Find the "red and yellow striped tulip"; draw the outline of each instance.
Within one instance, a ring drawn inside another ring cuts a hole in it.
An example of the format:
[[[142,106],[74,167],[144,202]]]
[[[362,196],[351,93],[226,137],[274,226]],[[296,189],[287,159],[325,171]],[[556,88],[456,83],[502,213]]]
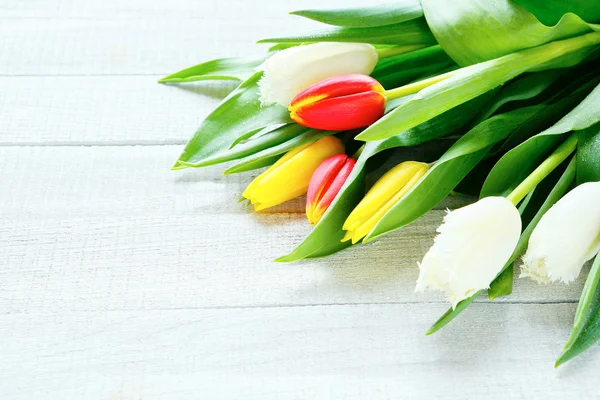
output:
[[[370,125],[382,117],[385,111],[386,101],[385,90],[378,81],[366,75],[354,74],[346,74],[326,79],[304,90],[295,97],[288,108],[292,119],[299,124],[310,128],[326,130],[347,130],[359,128]]]
[[[345,236],[342,241],[352,240],[352,244],[356,243],[364,237],[372,230],[385,214],[397,202],[418,182],[429,169],[429,165],[421,162],[408,161],[399,164],[384,174],[373,186],[348,217],[343,226],[343,230],[347,231]]]
[[[321,218],[339,192],[355,166],[356,160],[344,154],[339,154],[329,158],[322,162],[314,173],[310,181],[307,194],[306,214],[310,223],[314,226]]]
[[[253,204],[256,211],[262,210],[282,203],[302,195],[306,193],[312,175],[322,162],[333,155],[344,153],[344,146],[340,139],[332,136],[327,136],[309,144],[299,147],[288,152],[269,168],[252,181],[241,196],[247,199]]]

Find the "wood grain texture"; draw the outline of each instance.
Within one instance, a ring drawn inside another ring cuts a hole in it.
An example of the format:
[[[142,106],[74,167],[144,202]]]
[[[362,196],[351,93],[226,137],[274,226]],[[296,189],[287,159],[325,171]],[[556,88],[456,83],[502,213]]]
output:
[[[229,82],[205,82],[177,87],[157,84],[154,76],[102,76],[98,77],[0,77],[0,145],[64,145],[185,144],[200,125],[202,121],[237,84]]]
[[[274,258],[292,250],[310,230],[303,214],[303,198],[258,215],[236,201],[255,173],[222,177],[219,168],[174,172],[168,169],[179,148],[175,146],[120,146],[116,147],[0,147],[0,181],[4,184],[0,196],[0,253],[11,268],[0,269],[0,296],[3,312],[168,308],[192,308],[357,303],[444,302],[439,293],[417,294],[413,293],[417,272],[416,265],[429,247],[447,206],[455,206],[459,203],[441,205],[418,222],[366,246],[358,246],[328,258],[290,264],[272,263]],[[582,286],[581,278],[575,284],[542,286],[526,279],[518,281],[514,295],[504,301],[575,301]]]
[[[598,350],[594,349],[573,363],[557,371],[552,368],[553,359],[568,334],[575,304],[508,304],[501,305],[475,304],[462,321],[431,337],[423,336],[431,318],[444,310],[441,304],[403,304],[229,309],[211,310],[165,310],[10,314],[0,316],[0,349],[3,359],[0,369],[0,397],[10,399],[269,399],[293,400],[316,399],[535,399],[596,398]]]
[[[0,75],[16,76],[81,75],[165,75],[198,63],[215,58],[257,54],[267,49],[267,45],[253,45],[257,40],[278,35],[290,35],[310,29],[321,28],[321,24],[298,17],[286,15],[288,11],[300,8],[321,6],[317,0],[305,1],[266,2],[244,1],[179,0],[174,3],[154,0],[142,6],[143,1],[128,1],[121,4],[117,1],[77,1],[61,0],[41,1],[33,2],[9,1],[0,14]],[[348,3],[341,0],[332,0],[328,6],[339,7],[350,4],[361,4],[358,0]],[[128,17],[115,19],[114,14]]]

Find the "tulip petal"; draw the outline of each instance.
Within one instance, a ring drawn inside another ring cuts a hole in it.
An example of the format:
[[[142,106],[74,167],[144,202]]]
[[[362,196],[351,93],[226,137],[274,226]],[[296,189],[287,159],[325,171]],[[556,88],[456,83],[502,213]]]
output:
[[[363,199],[350,214],[343,225],[343,229],[349,231],[342,241],[346,241],[352,239],[352,243],[355,244],[368,234],[388,210],[417,183],[429,168],[427,164],[419,162],[410,161],[399,164],[384,174],[373,186],[368,192]]]
[[[348,158],[347,154],[340,154],[331,157],[324,161],[317,169],[312,176],[309,185],[307,193],[306,213],[310,223],[314,225],[320,218],[322,216],[320,203],[323,196],[327,191]]]
[[[316,84],[303,91],[293,99],[289,108],[291,118],[301,125],[317,129],[328,130],[348,130],[363,127],[371,124],[378,120],[384,114],[386,101],[385,92],[382,86],[374,79],[368,76],[355,74],[348,74],[327,79]]]
[[[600,182],[590,182],[581,185],[572,190],[547,211],[531,234],[526,253],[523,257],[523,263],[521,277],[529,277],[539,282],[545,283],[557,281],[568,283],[576,279],[585,263],[597,254],[600,249]]]
[[[343,186],[350,175],[356,163],[355,159],[348,157],[345,161],[342,167],[337,174],[334,179],[329,185],[327,189],[320,199],[319,203],[323,208],[327,209]]]
[[[419,168],[405,185],[393,196],[378,209],[374,213],[368,220],[361,224],[359,228],[354,231],[352,242],[354,244],[367,235],[377,224],[386,213],[419,181],[426,172],[428,168]]]
[[[448,213],[443,223],[437,230],[439,234],[435,239],[434,243],[419,265],[420,272],[415,291],[423,291],[427,288],[446,292],[453,308],[462,300],[482,289],[486,289],[502,269],[511,256],[518,242],[521,232],[521,221],[519,212],[513,204],[504,197],[486,197],[475,203]]]
[[[247,187],[242,196],[250,200],[256,211],[262,210],[277,205],[306,193],[311,178],[314,172],[323,161],[333,155],[343,153],[345,148],[338,138],[331,136],[327,136],[307,145],[300,147],[289,152],[268,169],[260,175]]]
[[[294,109],[318,100],[326,98],[341,97],[365,92],[376,91],[384,95],[385,91],[378,81],[371,77],[366,75],[354,74],[346,74],[329,78],[319,82],[311,86],[297,95],[293,100],[290,106],[290,112]]]
[[[263,104],[278,103],[287,107],[296,95],[310,86],[330,77],[352,73],[368,75],[372,72],[378,60],[378,56],[374,47],[368,44],[356,43],[317,43],[308,45],[292,47],[278,52],[262,64],[259,68],[264,70],[264,75],[259,84],[261,95],[260,99]]]
[[[341,168],[331,181],[329,181],[323,191],[320,193],[318,202],[312,204],[316,204],[309,217],[309,222],[314,225],[321,219],[341,189],[350,175],[356,163],[356,160],[352,158],[347,158]],[[308,217],[308,210],[307,215]]]
[[[340,97],[330,98],[307,104],[297,109],[292,110],[290,116],[296,122],[304,126],[315,129],[328,130],[349,130],[364,127],[372,124],[378,120],[384,113],[386,100],[384,96],[377,92],[367,92]]]

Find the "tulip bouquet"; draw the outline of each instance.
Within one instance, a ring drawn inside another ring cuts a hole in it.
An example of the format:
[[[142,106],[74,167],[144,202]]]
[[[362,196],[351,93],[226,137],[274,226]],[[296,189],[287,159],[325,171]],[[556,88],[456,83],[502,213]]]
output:
[[[600,7],[595,0],[497,0],[399,0],[395,4],[336,10],[305,10],[291,13],[327,24],[327,29],[295,36],[260,40],[273,45],[262,56],[252,59],[218,59],[194,66],[161,79],[162,84],[210,80],[238,80],[241,84],[208,116],[187,145],[172,169],[199,167],[230,162],[225,175],[269,167],[252,181],[241,195],[259,211],[307,194],[306,216],[315,229],[291,253],[277,259],[283,262],[326,256],[356,244],[368,242],[417,220],[449,195],[471,195],[480,200],[447,214],[432,246],[420,264],[416,289],[445,291],[452,306],[428,331],[436,332],[463,311],[485,290],[490,299],[511,294],[516,262],[521,265],[521,277],[546,283],[574,281],[587,261],[595,258],[584,288],[571,335],[557,365],[588,349],[600,336],[600,161]]]

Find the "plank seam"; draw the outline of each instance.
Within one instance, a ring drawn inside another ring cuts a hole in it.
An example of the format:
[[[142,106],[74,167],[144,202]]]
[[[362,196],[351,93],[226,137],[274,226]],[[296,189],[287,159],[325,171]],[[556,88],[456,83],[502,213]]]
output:
[[[184,140],[177,140],[152,141],[120,141],[110,142],[80,141],[76,142],[62,141],[36,142],[29,143],[27,142],[0,142],[0,147],[14,147],[19,148],[24,147],[28,148],[29,147],[114,147],[137,146],[146,146],[150,147],[154,146],[158,147],[163,146],[183,146],[188,142]]]
[[[220,310],[268,309],[285,308],[331,307],[342,307],[390,305],[395,305],[399,306],[406,305],[444,305],[449,303],[440,301],[409,301],[405,302],[380,302],[358,303],[330,303],[308,304],[284,304],[262,305],[243,305],[221,306],[211,306],[160,308],[147,308],[105,309],[71,310],[68,309],[57,310],[56,313],[65,312],[63,311],[87,313],[106,312],[169,311]],[[569,304],[576,304],[579,299],[530,299],[528,300],[484,301],[475,301],[476,304],[505,305],[546,305]],[[37,312],[16,311],[10,312],[0,313],[0,315],[29,314],[34,314]]]

